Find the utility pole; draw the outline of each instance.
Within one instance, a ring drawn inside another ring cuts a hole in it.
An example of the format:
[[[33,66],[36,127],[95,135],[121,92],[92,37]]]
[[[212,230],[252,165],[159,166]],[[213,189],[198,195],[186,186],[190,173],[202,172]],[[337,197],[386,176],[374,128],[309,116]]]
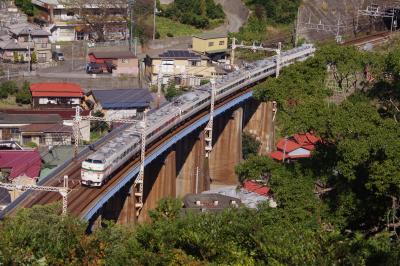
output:
[[[31,42],[31,29],[28,29],[28,56],[29,58],[28,61],[29,59],[28,64],[28,72],[31,72],[31,48],[30,44]]]
[[[133,18],[132,12],[134,1],[135,0],[128,0],[129,17],[129,24],[128,22],[129,28],[129,51],[132,51],[132,37],[133,33],[132,29],[133,27],[132,16]]]
[[[156,15],[157,9],[156,0],[154,0],[153,18],[153,40],[155,40],[156,30]]]
[[[281,59],[281,55],[282,45],[280,41],[278,44],[278,48],[268,48],[261,46],[263,45],[257,46],[253,41],[253,45],[252,46],[244,45],[243,42],[237,46],[235,40],[233,37],[232,46],[232,51],[234,51],[233,47],[234,48],[240,48],[253,50],[253,52],[255,52],[259,50],[275,52],[277,54],[276,61],[276,77],[279,77],[280,71]],[[234,53],[235,52],[231,53],[234,54]]]
[[[295,30],[295,47],[299,46],[298,45],[299,37],[299,32],[300,16],[300,9],[301,7],[298,8],[298,9],[296,21]]]
[[[133,131],[141,136],[141,141],[140,168],[138,176],[135,180],[134,185],[139,190],[134,194],[137,198],[138,203],[134,206],[136,207],[136,213],[138,217],[143,206],[143,183],[145,163],[146,133],[146,118],[148,110],[144,110],[143,115],[142,121],[135,120],[131,119],[109,119],[100,117],[88,116],[80,116],[80,107],[76,107],[76,114],[74,120],[74,136],[77,136],[78,139],[74,141],[79,144],[79,134],[75,134],[75,132],[79,132],[79,128],[76,128],[76,126],[79,126],[79,122],[83,120],[95,121],[108,122],[114,122],[132,124],[139,124],[141,128],[141,131]]]
[[[138,190],[139,191],[135,192],[135,197],[137,197],[137,201],[139,201],[135,204],[136,210],[136,216],[138,217],[142,208],[143,208],[143,187],[144,179],[145,159],[146,137],[146,123],[147,111],[149,110],[145,109],[143,113],[143,119],[141,122],[142,131],[141,134],[141,163],[138,175],[136,179],[135,180],[134,185],[136,188],[139,184]]]
[[[65,215],[67,214],[68,200],[68,195],[71,190],[69,189],[68,184],[68,176],[66,175],[65,174],[64,179],[63,187],[40,186],[36,185],[26,185],[18,184],[0,183],[0,187],[10,190],[17,190],[24,191],[29,190],[42,191],[57,192],[61,194],[62,198],[62,214]]]
[[[213,79],[210,80],[211,84],[211,99],[210,112],[210,116],[209,121],[205,129],[205,143],[206,141],[205,150],[205,157],[207,158],[209,157],[212,150],[213,127],[214,112],[215,102],[215,93],[216,89],[215,84],[215,80]]]
[[[234,36],[232,39],[231,54],[231,65],[234,66],[235,56],[236,43],[236,39]]]

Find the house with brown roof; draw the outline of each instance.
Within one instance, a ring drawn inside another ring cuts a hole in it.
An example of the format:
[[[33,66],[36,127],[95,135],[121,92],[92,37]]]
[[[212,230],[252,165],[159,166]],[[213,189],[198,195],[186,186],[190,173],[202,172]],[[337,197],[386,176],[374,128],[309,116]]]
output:
[[[82,88],[78,84],[70,83],[35,83],[30,85],[30,90],[32,97],[32,108],[44,109],[49,108],[72,108],[80,105],[84,95]]]
[[[130,51],[91,51],[88,55],[89,62],[93,63],[102,64],[108,64],[112,65],[112,74],[117,76],[120,75],[128,75],[137,77],[139,72],[139,65],[138,58]]]
[[[68,126],[61,123],[57,124],[32,124],[20,127],[20,132],[23,145],[31,142],[35,143],[38,146],[49,146],[68,145],[72,145],[73,141],[73,130],[72,126]]]

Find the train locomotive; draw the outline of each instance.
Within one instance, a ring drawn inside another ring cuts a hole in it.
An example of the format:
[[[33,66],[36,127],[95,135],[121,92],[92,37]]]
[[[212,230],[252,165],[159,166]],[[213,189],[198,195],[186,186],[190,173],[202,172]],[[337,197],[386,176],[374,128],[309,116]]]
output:
[[[106,183],[113,175],[117,169],[123,165],[131,158],[140,153],[140,148],[141,136],[140,138],[141,126],[138,124],[133,124],[121,128],[116,135],[97,150],[96,150],[83,161],[81,167],[81,184],[92,187],[99,187]],[[156,110],[152,110],[147,116],[146,126],[146,145],[150,144],[170,130],[198,112],[210,106],[211,96],[211,84],[209,83],[199,87],[180,96]],[[226,97],[231,94],[258,82],[276,73],[277,55],[266,59],[247,64],[244,68],[232,72],[215,80],[215,100],[216,102]],[[315,53],[315,47],[311,44],[305,44],[301,46],[281,53],[280,66],[283,67],[291,64],[297,61],[304,61]]]

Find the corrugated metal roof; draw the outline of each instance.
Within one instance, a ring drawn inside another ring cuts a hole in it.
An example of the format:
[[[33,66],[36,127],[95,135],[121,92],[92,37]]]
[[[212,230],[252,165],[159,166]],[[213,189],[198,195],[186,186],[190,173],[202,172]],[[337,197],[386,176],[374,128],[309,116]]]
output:
[[[30,85],[30,90],[31,92],[33,97],[47,97],[45,96],[54,97],[83,97],[83,92],[81,88],[78,84],[70,83],[35,83]]]
[[[25,132],[45,133],[72,133],[73,131],[72,127],[61,124],[32,124],[21,127],[20,130],[23,134]]]
[[[227,38],[227,33],[221,32],[207,32],[205,33],[197,34],[193,36],[193,37],[205,40],[211,39],[222,38]]]
[[[25,175],[32,178],[38,177],[41,167],[41,158],[39,152],[36,150],[30,150],[28,151],[24,150],[20,151],[15,150],[11,151],[0,151],[0,168],[11,168],[11,172],[9,178],[9,179],[13,179],[20,176]]]
[[[62,122],[62,118],[57,114],[8,114],[0,112],[0,124],[27,124],[40,123],[45,124],[43,123],[52,124]]]
[[[96,101],[105,109],[123,109],[144,108],[149,106],[152,100],[151,93],[146,89],[109,89],[107,90],[93,90],[92,93]]]
[[[51,108],[53,109],[38,110],[34,109],[4,109],[0,110],[0,112],[1,112],[9,114],[15,114],[36,115],[46,115],[53,114],[58,115],[64,120],[72,120],[74,117],[76,113],[75,109],[70,108],[68,109],[55,109]],[[82,110],[81,113],[82,116],[86,116],[90,114],[90,110]]]
[[[98,59],[112,59],[131,58],[136,58],[136,57],[133,52],[129,51],[94,51],[88,54],[91,55],[92,55]]]

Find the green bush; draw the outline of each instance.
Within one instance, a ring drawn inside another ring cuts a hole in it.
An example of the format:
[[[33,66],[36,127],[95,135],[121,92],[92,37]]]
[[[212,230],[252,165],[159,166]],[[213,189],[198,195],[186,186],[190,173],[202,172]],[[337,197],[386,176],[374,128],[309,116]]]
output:
[[[191,25],[200,28],[207,28],[210,24],[210,20],[217,19],[224,19],[225,17],[221,4],[217,4],[212,0],[200,0],[196,1],[188,0],[176,0],[174,3],[168,6],[163,10],[162,15],[185,24]]]
[[[31,141],[29,143],[28,141],[25,145],[26,147],[33,148],[37,148],[38,146],[35,142]]]
[[[15,0],[15,5],[23,12],[27,15],[29,16],[33,16],[37,13],[37,9],[34,4],[33,4],[31,0]]]
[[[6,81],[0,84],[0,98],[6,98],[10,95],[11,95],[15,94],[18,90],[18,87],[15,81]]]
[[[32,99],[31,96],[31,94],[29,88],[29,82],[27,82],[25,81],[22,87],[16,94],[16,102],[20,104],[30,104]]]

